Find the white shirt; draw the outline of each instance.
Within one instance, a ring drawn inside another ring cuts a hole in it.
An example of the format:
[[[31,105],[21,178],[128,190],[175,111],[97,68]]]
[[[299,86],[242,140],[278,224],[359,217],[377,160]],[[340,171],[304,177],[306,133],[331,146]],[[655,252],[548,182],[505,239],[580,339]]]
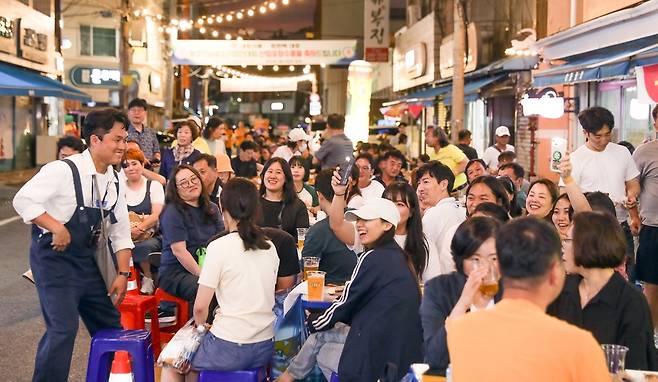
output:
[[[43,214],[47,213],[62,224],[67,223],[71,218],[77,206],[72,172],[69,166],[63,161],[53,161],[42,167],[40,171],[21,188],[13,199],[13,206],[26,224],[30,224],[33,220]],[[108,225],[108,235],[115,250],[130,249],[134,247],[130,234],[130,225],[125,197],[117,198],[116,182],[119,182],[119,195],[125,195],[125,183],[118,181],[110,165],[104,174],[97,173],[96,168],[88,149],[82,153],[73,155],[67,158],[73,162],[79,171],[84,203],[85,207],[96,207],[96,202],[101,203],[105,194],[104,206],[108,209],[116,203],[114,210],[117,223]],[[96,175],[100,196],[95,194],[92,201],[92,175]]]
[[[456,199],[449,197],[441,200],[434,206],[428,209],[425,213],[422,220],[423,226],[423,230],[429,242],[433,243],[436,248],[442,248],[444,243],[452,238],[448,238],[446,234],[452,226],[461,224],[466,218],[466,210]],[[451,255],[439,251],[439,258],[440,274],[450,273],[456,269]]]
[[[626,182],[637,178],[640,174],[635,163],[626,147],[610,142],[602,152],[593,151],[584,144],[571,154],[570,158],[572,165],[572,177],[579,186],[583,192],[590,192],[599,191],[607,194],[615,204],[617,212],[617,218],[620,223],[628,219],[628,211],[619,204],[626,199]]]
[[[148,181],[143,175],[142,178],[143,182],[141,186],[138,190],[133,190],[126,185],[126,191],[125,195],[126,197],[127,205],[133,207],[138,205],[144,200],[146,193],[146,185]],[[157,204],[164,205],[165,197],[163,186],[159,182],[155,181],[151,181],[150,190],[150,198],[151,204]]]
[[[486,148],[483,154],[482,159],[487,165],[489,167],[497,168],[499,163],[498,161],[498,157],[502,152],[497,149],[495,145]],[[510,151],[514,152],[515,150],[514,146],[507,144],[505,151]]]
[[[364,188],[360,188],[361,193],[364,199],[377,198],[381,198],[385,189],[383,185],[377,181],[371,180],[370,184]]]
[[[272,242],[268,241],[270,249],[245,251],[243,242],[236,231],[214,240],[208,245],[205,259],[199,278],[199,284],[216,290],[215,295],[220,304],[216,312],[211,331],[217,338],[236,343],[256,343],[273,338],[275,316],[272,310],[275,302],[274,294],[279,264],[279,258]]]

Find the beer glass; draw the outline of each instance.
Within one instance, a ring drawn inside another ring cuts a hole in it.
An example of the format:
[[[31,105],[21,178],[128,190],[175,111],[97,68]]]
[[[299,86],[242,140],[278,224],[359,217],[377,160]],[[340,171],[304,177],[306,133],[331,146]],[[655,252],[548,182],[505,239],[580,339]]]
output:
[[[307,276],[308,292],[308,299],[315,301],[322,301],[324,292],[325,272],[321,271],[310,271]]]

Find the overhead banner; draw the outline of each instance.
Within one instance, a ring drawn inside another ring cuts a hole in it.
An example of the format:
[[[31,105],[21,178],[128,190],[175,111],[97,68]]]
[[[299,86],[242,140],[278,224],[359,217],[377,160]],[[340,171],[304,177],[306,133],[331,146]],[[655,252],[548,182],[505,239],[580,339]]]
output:
[[[365,0],[364,5],[364,42],[365,60],[369,62],[388,62],[388,56],[390,35],[389,24],[389,0]]]
[[[640,103],[647,104],[658,103],[658,64],[640,67],[636,67],[637,87],[637,98]]]
[[[347,64],[356,59],[356,40],[174,40],[173,45],[173,63],[181,65],[223,65],[227,66],[248,65],[294,65]]]
[[[296,91],[298,86],[298,82],[305,81],[309,81],[316,82],[315,75],[309,74],[310,75],[291,77],[271,78],[267,77],[227,78],[220,79],[220,88],[221,92],[273,92]]]

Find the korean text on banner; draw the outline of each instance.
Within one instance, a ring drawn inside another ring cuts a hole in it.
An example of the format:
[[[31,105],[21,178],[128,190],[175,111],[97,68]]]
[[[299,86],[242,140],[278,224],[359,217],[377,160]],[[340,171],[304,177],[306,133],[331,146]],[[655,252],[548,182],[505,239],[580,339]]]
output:
[[[371,62],[388,62],[390,32],[389,27],[389,16],[390,0],[365,0],[364,9],[364,34],[365,60]]]

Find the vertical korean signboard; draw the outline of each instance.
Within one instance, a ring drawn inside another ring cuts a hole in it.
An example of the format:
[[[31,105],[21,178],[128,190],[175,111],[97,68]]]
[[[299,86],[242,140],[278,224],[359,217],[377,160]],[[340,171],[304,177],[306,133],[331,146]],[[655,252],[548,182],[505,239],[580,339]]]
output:
[[[388,62],[389,34],[390,34],[389,21],[390,0],[365,0],[364,11],[364,42],[365,60],[369,62]]]

